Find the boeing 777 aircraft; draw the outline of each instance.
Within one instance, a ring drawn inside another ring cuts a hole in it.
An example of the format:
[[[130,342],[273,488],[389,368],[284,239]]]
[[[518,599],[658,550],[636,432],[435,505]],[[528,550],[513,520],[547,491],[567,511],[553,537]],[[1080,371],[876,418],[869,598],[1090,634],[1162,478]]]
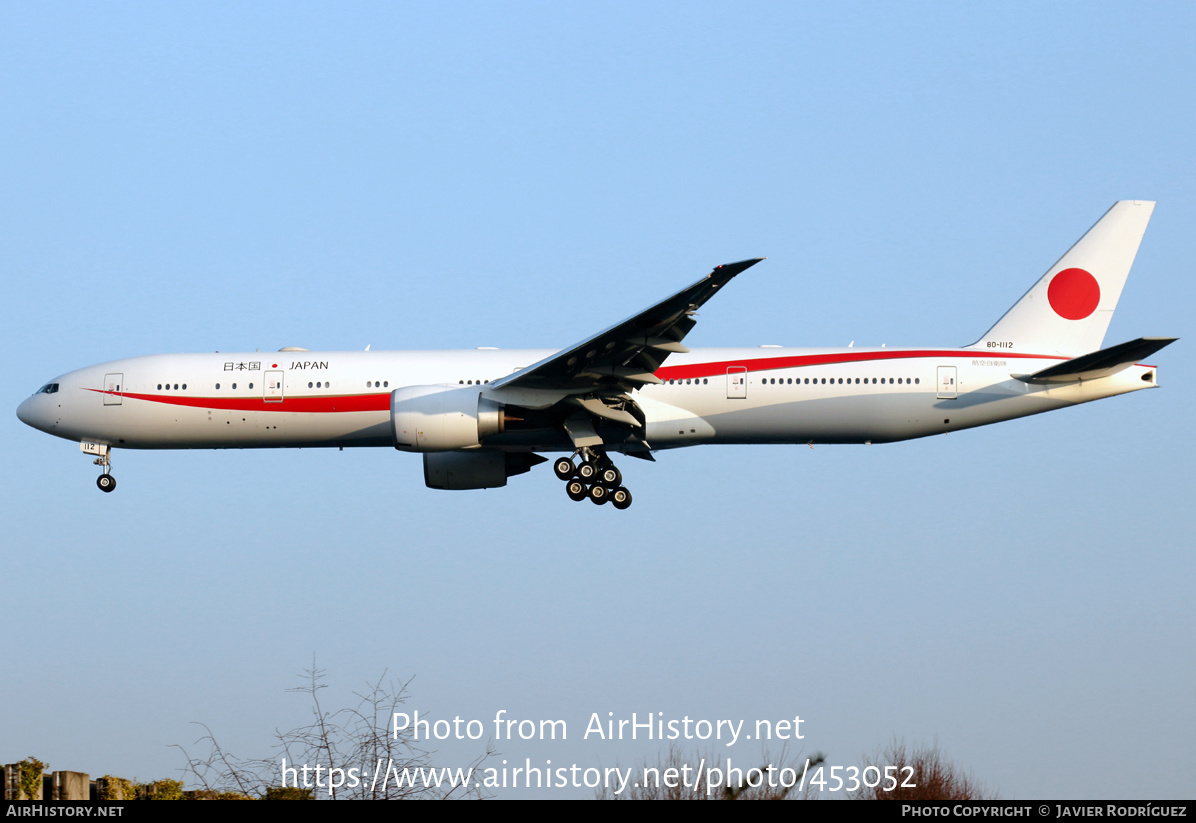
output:
[[[116,488],[110,462],[113,448],[153,449],[382,446],[423,454],[425,484],[436,489],[490,489],[546,460],[539,452],[562,453],[553,465],[570,498],[626,508],[633,499],[611,457],[618,454],[650,460],[661,450],[704,444],[883,443],[975,427],[1156,386],[1156,367],[1139,363],[1175,338],[1141,338],[1102,349],[1103,340],[1155,203],[1123,200],[1112,207],[980,340],[961,348],[688,348],[682,343],[695,325],[694,313],[757,259],[719,266],[698,282],[575,345],[559,350],[521,350],[313,352],[289,347],[274,353],[152,355],[109,362],[57,376],[18,406],[18,417],[32,427],[79,443],[102,469],[97,486],[107,493]]]

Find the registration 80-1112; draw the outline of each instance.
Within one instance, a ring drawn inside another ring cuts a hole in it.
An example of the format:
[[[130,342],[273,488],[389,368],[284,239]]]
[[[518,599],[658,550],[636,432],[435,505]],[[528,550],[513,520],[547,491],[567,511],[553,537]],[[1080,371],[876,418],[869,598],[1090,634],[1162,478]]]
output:
[[[861,787],[874,788],[884,792],[893,791],[898,788],[915,788],[914,777],[914,770],[912,766],[869,766],[862,769],[855,766],[819,766],[803,775],[802,783],[823,792],[858,791]]]

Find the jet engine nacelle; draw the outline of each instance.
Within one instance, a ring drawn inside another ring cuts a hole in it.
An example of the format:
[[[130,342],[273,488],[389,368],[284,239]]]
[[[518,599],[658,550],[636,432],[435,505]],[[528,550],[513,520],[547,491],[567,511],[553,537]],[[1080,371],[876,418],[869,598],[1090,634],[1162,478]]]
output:
[[[546,461],[544,457],[531,453],[506,453],[483,450],[474,450],[466,452],[427,453],[423,454],[425,483],[430,488],[446,490],[467,490],[504,487],[508,477],[527,472],[533,466]]]
[[[499,403],[482,398],[479,390],[448,388],[441,386],[410,386],[394,390],[391,397],[391,417],[393,441],[396,449],[415,452],[429,452],[448,451],[479,446],[483,438],[504,431],[504,409]]]

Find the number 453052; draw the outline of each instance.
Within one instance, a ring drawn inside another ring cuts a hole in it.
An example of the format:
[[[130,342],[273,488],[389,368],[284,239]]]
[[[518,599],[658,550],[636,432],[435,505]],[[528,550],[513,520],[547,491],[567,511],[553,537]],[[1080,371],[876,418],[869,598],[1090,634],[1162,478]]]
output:
[[[861,787],[874,788],[880,787],[880,791],[894,791],[899,785],[903,788],[914,788],[914,769],[910,766],[901,767],[889,766],[883,768],[876,766],[868,766],[862,770],[854,766],[845,767],[839,766],[826,767],[818,766],[814,772],[809,775],[806,782],[821,791],[834,792],[845,790],[849,792],[858,791]]]

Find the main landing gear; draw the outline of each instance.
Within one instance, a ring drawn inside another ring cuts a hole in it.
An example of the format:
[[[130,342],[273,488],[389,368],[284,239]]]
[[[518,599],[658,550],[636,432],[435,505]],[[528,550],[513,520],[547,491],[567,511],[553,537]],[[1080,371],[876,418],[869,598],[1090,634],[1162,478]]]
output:
[[[623,486],[621,473],[604,453],[593,451],[587,448],[574,453],[581,456],[581,463],[574,464],[573,456],[559,458],[553,463],[556,476],[566,482],[566,491],[571,500],[579,501],[589,498],[592,502],[599,505],[610,502],[618,509],[627,509],[632,503],[631,493]]]

